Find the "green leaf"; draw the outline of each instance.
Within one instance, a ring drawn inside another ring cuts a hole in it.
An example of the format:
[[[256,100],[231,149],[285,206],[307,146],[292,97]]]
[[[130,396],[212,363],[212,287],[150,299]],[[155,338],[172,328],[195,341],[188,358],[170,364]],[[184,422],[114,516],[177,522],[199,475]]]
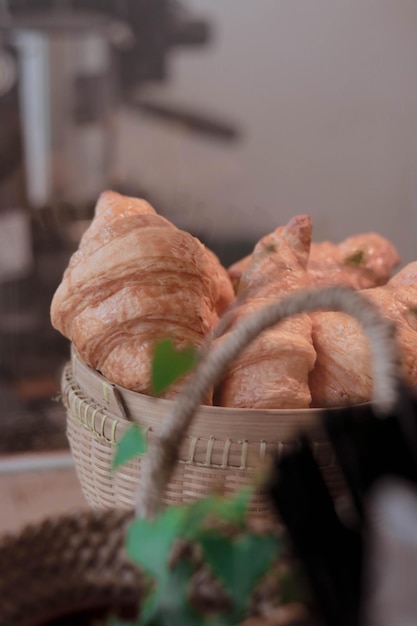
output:
[[[146,436],[143,430],[136,424],[134,424],[127,429],[118,443],[115,455],[114,454],[112,465],[112,471],[131,460],[145,453],[147,448]]]
[[[232,539],[221,535],[218,531],[213,530],[207,532],[205,536],[200,538],[199,542],[203,550],[205,561],[211,568],[214,574],[222,585],[224,589],[230,596],[235,607],[234,616],[236,620],[243,619],[255,587],[281,553],[283,546],[282,541],[274,535],[258,535],[250,533],[244,533]]]
[[[203,616],[193,609],[188,600],[188,590],[189,584],[193,571],[193,567],[189,561],[183,560],[178,562],[174,568],[170,569],[162,579],[153,594],[148,598],[143,607],[139,624],[142,626],[154,625],[163,626],[202,626],[207,623]]]
[[[239,527],[243,527],[246,522],[246,516],[250,500],[253,494],[253,489],[250,487],[245,487],[239,490],[235,496],[224,498],[220,498],[217,505],[214,510],[216,515],[220,518],[233,524]]]
[[[214,520],[220,520],[231,524],[240,528],[244,526],[249,501],[253,490],[249,487],[241,490],[233,497],[227,497],[216,495],[211,495],[187,505],[187,509],[183,525],[182,538],[189,540],[193,540],[198,539],[198,535],[205,521]]]
[[[175,540],[180,536],[180,532],[186,513],[186,508],[182,506],[170,506],[153,520],[141,519],[137,519],[131,523],[128,530],[126,548],[128,554],[132,560],[140,566],[148,573],[158,579],[162,578],[168,569],[168,563]]]
[[[126,547],[128,555],[150,576],[151,590],[142,606],[140,626],[233,626],[244,617],[254,588],[278,556],[282,547],[282,540],[274,536],[255,535],[245,532],[231,538],[224,535],[220,529],[213,529],[205,524],[213,519],[220,519],[243,529],[251,488],[244,488],[233,497],[209,496],[186,505],[168,507],[153,520],[140,519],[133,521],[128,529]],[[177,539],[198,543],[201,547],[205,560],[233,602],[234,611],[215,615],[201,615],[189,604],[188,591],[194,567],[186,554],[173,564],[170,560]]]
[[[220,519],[241,527],[244,523],[248,500],[250,496],[250,489],[242,489],[235,497],[229,498],[214,495],[198,500],[186,505],[170,506],[161,512],[154,520],[138,519],[132,522],[129,528],[127,538],[127,551],[131,559],[141,566],[144,570],[158,579],[162,577],[168,568],[168,563],[175,541],[180,538],[189,541],[198,540],[200,533],[204,533],[203,523],[208,519]]]
[[[152,386],[154,395],[158,396],[167,388],[181,377],[192,370],[196,364],[197,356],[197,349],[192,345],[180,350],[176,349],[171,339],[166,339],[156,344],[153,356],[152,371]]]
[[[349,256],[344,259],[344,264],[349,265],[354,265],[359,266],[364,262],[365,258],[365,254],[363,250],[360,250],[356,252]]]

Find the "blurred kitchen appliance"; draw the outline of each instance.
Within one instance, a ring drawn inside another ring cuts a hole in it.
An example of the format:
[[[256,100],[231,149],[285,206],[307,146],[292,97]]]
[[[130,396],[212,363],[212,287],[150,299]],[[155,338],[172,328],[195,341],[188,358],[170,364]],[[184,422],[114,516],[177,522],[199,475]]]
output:
[[[113,47],[127,43],[129,36],[128,28],[99,13],[53,11],[48,13],[34,12],[11,19],[6,28],[7,39],[14,45],[18,55],[20,110],[23,139],[27,202],[32,209],[60,204],[84,205],[94,201],[100,191],[108,186],[111,169],[113,149],[113,117],[116,100]]]
[[[169,79],[170,51],[177,46],[202,46],[211,40],[210,23],[194,17],[178,0],[0,0],[0,83],[1,79],[1,52],[10,48],[14,56],[14,108],[14,126],[1,115],[0,134],[16,127],[21,148],[12,152],[4,141],[0,146],[0,177],[2,158],[9,169],[4,171],[5,186],[9,187],[10,171],[18,171],[20,180],[13,187],[19,197],[4,197],[0,178],[0,216],[4,212],[2,233],[8,244],[2,247],[7,260],[0,275],[0,374],[11,378],[30,377],[41,371],[56,371],[56,361],[66,356],[67,345],[49,325],[49,304],[70,256],[92,217],[97,196],[106,188],[112,187],[124,193],[138,195],[143,193],[144,182],[140,180],[125,181],[122,187],[113,178],[113,157],[121,152],[115,119],[120,112],[119,104],[140,117],[152,116],[165,124],[173,123],[201,136],[228,142],[239,136],[234,126],[196,111],[184,110],[167,102],[146,98],[146,86],[154,82],[163,82]],[[145,196],[152,198],[152,189]],[[2,101],[0,88],[0,115]]]
[[[170,50],[177,46],[201,46],[210,39],[210,28],[207,21],[194,17],[179,0],[0,0],[0,21],[5,22],[15,19],[23,15],[56,12],[64,9],[68,12],[96,12],[128,25],[134,35],[132,46],[119,52],[118,72],[123,90],[126,93],[139,86],[150,81],[165,81],[168,75],[168,59]]]
[[[180,2],[173,0],[64,0],[0,0],[0,27],[7,40],[15,46],[19,61],[20,116],[23,130],[27,201],[30,208],[53,207],[64,204],[80,207],[92,205],[100,192],[112,184],[112,160],[116,140],[113,121],[118,99],[136,105],[133,97],[144,83],[167,80],[167,56],[172,47],[180,45],[202,45],[209,40],[209,28],[205,21],[192,18]],[[199,132],[222,136],[224,130],[197,117],[187,124]],[[177,119],[177,111],[168,111],[163,115]],[[152,114],[152,104],[146,103],[147,114]]]
[[[16,60],[11,50],[4,48],[0,50],[0,144],[1,148],[0,155],[0,188],[2,183],[13,175],[19,165],[21,157],[21,149],[19,115],[17,110],[18,100],[18,73]]]

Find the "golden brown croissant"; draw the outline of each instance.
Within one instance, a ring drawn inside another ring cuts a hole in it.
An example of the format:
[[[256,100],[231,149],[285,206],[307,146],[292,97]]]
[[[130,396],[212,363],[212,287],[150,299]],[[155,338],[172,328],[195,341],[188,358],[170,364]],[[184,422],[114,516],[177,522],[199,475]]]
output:
[[[148,203],[107,191],[99,199],[93,221],[81,240],[79,249],[73,256],[51,303],[51,318],[53,326],[71,340],[83,360],[111,380],[125,387],[147,394],[151,394],[151,364],[155,342],[170,336],[178,348],[191,344],[200,346],[218,318],[217,310],[233,292],[230,284],[228,297],[219,261],[196,238],[178,229],[156,213]],[[175,392],[169,389],[168,396]]]
[[[377,233],[366,233],[349,237],[337,245],[330,242],[312,243],[310,250],[310,254],[308,266],[308,272],[314,285],[321,286],[327,286],[342,285],[351,286],[356,289],[365,289],[385,284],[400,261],[398,254],[392,243]]]
[[[214,278],[219,287],[219,294],[215,304],[216,311],[220,317],[225,311],[235,300],[235,292],[231,280],[227,271],[220,262],[219,258],[212,252],[209,248],[205,247],[206,254],[208,255],[211,265]]]
[[[246,269],[251,259],[251,255],[250,254],[230,265],[227,269],[227,271],[235,292],[237,293],[239,286],[240,279],[243,273]]]
[[[399,272],[383,287],[370,290],[364,293],[379,307],[381,314],[396,323],[397,339],[400,350],[404,376],[407,383],[412,386],[417,386],[417,285],[417,261],[407,265]]]
[[[385,284],[390,277],[394,268],[399,264],[400,259],[396,250],[392,243],[377,233],[366,233],[352,236],[337,244],[327,241],[316,243],[311,243],[307,270],[310,276],[312,286],[328,287],[338,285],[351,286],[356,289],[363,289]],[[239,282],[249,263],[251,254],[230,265],[228,269],[229,276],[236,292],[239,288]]]
[[[308,375],[314,365],[315,357],[311,334],[311,319],[304,314],[284,321],[277,326],[262,333],[241,355],[229,370],[218,390],[216,402],[222,406],[245,408],[307,408],[311,399],[308,383]],[[296,216],[287,226],[279,228],[259,241],[253,252],[249,263],[241,277],[239,288],[245,298],[242,304],[237,307],[233,323],[273,301],[293,291],[305,288],[309,283],[306,270],[311,234],[311,220],[306,216]]]
[[[313,343],[317,355],[316,362],[310,376],[310,387],[312,398],[312,406],[318,407],[335,406],[340,406],[350,403],[360,403],[370,400],[372,393],[372,363],[369,346],[358,322],[347,314],[336,312],[319,312],[311,314]]]
[[[372,393],[372,364],[369,345],[357,321],[345,314],[333,312],[318,312],[311,316],[313,323],[313,341],[317,354],[316,364],[310,375],[310,386],[314,406],[327,406],[370,401]],[[370,300],[379,308],[381,315],[395,322],[405,381],[412,386],[417,386],[417,283],[417,261],[406,266],[384,286],[363,290],[362,294]]]

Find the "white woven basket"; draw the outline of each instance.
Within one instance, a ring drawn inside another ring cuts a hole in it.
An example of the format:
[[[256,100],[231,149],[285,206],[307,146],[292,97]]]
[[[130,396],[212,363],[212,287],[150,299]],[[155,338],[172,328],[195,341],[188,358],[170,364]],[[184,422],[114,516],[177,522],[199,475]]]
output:
[[[313,438],[315,454],[332,494],[341,493],[343,482],[330,446],[320,428],[321,409],[285,410],[244,410],[198,405],[198,397],[204,397],[204,390],[212,383],[217,364],[215,355],[210,355],[176,401],[157,399],[127,390],[112,383],[83,363],[73,350],[71,361],[64,370],[62,380],[62,395],[67,411],[67,432],[79,479],[86,499],[95,508],[130,508],[134,505],[137,486],[141,484],[144,458],[140,458],[112,473],[111,466],[116,444],[131,423],[136,422],[146,429],[150,448],[155,447],[171,416],[176,412],[180,417],[182,402],[190,417],[179,444],[176,448],[177,462],[164,487],[163,501],[167,504],[187,502],[215,491],[228,495],[255,479],[271,453],[282,453],[300,431],[309,431]],[[224,363],[229,363],[246,344],[264,329],[280,320],[301,310],[315,310],[322,308],[345,311],[357,317],[367,332],[374,352],[374,364],[381,369],[391,367],[390,363],[378,364],[377,351],[382,328],[385,342],[392,329],[389,323],[381,320],[371,305],[351,290],[337,288],[302,293],[275,304],[242,324],[235,335],[240,334],[240,347],[225,346]],[[251,504],[251,515],[263,517],[269,507],[260,492]],[[385,373],[380,371],[378,378],[381,382],[375,392],[377,401],[384,393]],[[205,379],[198,389],[201,378]]]

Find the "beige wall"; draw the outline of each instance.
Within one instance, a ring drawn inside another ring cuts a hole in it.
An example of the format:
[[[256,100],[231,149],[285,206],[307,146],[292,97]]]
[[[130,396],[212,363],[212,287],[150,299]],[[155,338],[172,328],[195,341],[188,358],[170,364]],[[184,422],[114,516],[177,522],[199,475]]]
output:
[[[216,32],[212,47],[196,52],[178,51],[172,60],[170,85],[158,90],[161,96],[234,120],[245,132],[240,144],[224,146],[185,135],[181,129],[161,129],[147,122],[142,129],[138,164],[144,177],[172,207],[174,217],[186,227],[197,230],[205,228],[216,237],[233,234],[255,238],[297,213],[308,212],[313,216],[316,240],[327,237],[336,240],[355,232],[374,229],[391,238],[398,247],[405,262],[417,259],[417,2],[411,0],[187,0],[190,8],[212,20]]]

